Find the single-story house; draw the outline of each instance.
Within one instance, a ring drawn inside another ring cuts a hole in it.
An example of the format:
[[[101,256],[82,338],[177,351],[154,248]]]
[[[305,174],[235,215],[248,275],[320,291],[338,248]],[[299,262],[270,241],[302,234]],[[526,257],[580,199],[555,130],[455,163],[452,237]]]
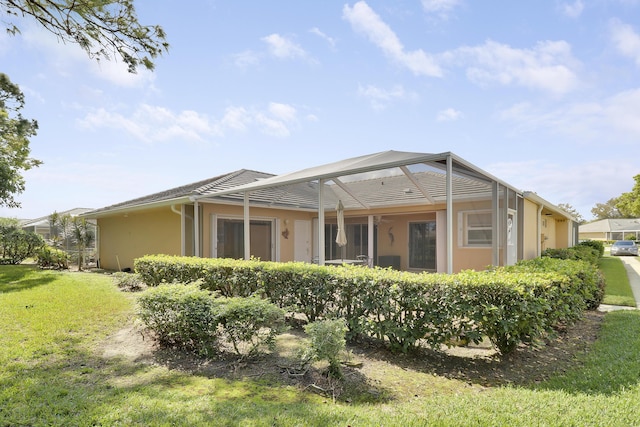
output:
[[[51,224],[50,220],[51,214],[49,215],[33,219],[20,220],[20,227],[24,230],[34,232],[42,237],[45,241],[49,241],[51,238]],[[64,216],[68,215],[72,218],[93,210],[92,208],[75,208],[61,212],[57,212],[59,216]]]
[[[577,223],[571,215],[532,192],[518,190],[450,152],[436,154],[387,151],[344,160],[278,176],[250,170],[240,170],[85,213],[84,217],[95,219],[98,225],[98,247],[100,266],[106,269],[132,268],[134,259],[147,254],[163,254],[204,257],[259,258],[263,260],[316,262],[321,265],[362,260],[368,264],[412,271],[455,272],[467,269],[483,269],[490,265],[506,265],[536,257],[546,248],[567,248],[577,243]]]
[[[640,218],[628,219],[616,218],[618,219],[603,219],[583,224],[579,226],[579,240],[597,240],[601,241],[624,240],[633,237],[640,242]]]

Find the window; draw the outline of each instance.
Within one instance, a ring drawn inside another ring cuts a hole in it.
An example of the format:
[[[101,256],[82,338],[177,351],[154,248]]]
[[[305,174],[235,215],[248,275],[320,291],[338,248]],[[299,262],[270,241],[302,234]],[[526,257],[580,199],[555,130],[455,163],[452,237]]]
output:
[[[459,242],[460,246],[471,247],[487,247],[492,245],[492,215],[491,211],[469,211],[467,212],[460,212],[459,217],[459,222],[462,228],[459,238]]]
[[[426,222],[415,222],[409,223],[409,268],[432,270],[436,270],[436,221],[428,221]]]
[[[218,218],[217,223],[217,258],[225,258],[244,259],[244,221],[241,219],[230,219]],[[250,220],[250,252],[252,256],[259,258],[264,261],[272,261],[272,228],[273,222],[269,220]]]
[[[345,224],[345,232],[347,236],[347,246],[340,248],[335,241],[337,234],[337,224],[325,224],[325,259],[329,260],[334,259],[355,259],[359,255],[366,255],[368,252],[368,224]],[[375,234],[377,230],[374,227],[374,252],[375,250]]]

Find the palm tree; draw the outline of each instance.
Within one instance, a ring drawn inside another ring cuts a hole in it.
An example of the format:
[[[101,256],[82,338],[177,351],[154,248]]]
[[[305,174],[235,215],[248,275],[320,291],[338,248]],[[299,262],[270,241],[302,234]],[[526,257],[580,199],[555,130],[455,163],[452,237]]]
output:
[[[78,252],[78,270],[81,272],[84,261],[84,254],[86,249],[93,241],[95,235],[93,230],[84,218],[73,217],[71,221],[72,225],[72,236],[77,246]]]

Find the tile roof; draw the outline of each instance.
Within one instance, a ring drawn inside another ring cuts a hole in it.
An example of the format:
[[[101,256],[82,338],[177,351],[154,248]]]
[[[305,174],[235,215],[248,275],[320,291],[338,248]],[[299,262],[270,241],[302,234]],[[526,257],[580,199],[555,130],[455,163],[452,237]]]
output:
[[[605,232],[628,231],[640,231],[640,218],[630,219],[619,218],[615,219],[605,219],[583,224],[579,226],[579,232]]]
[[[41,217],[34,219],[26,219],[20,221],[20,227],[28,227],[38,225],[47,225],[48,227],[49,222],[49,218],[51,214]],[[67,215],[74,217],[93,210],[90,208],[74,208],[66,211],[57,212],[60,216]]]
[[[175,201],[193,196],[201,196],[206,194],[211,191],[226,189],[238,185],[246,184],[261,179],[273,176],[273,174],[243,169],[236,171],[173,188],[134,199],[115,204],[87,212],[84,216],[91,217],[95,215],[107,213],[114,211],[125,210],[143,206],[158,204],[165,204],[171,201]]]

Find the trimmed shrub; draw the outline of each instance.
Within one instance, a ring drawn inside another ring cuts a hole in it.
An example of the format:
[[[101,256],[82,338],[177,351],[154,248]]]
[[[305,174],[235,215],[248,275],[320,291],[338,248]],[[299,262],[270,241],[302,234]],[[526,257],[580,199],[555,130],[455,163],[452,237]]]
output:
[[[38,265],[42,268],[63,269],[68,269],[69,256],[66,252],[60,249],[55,248],[48,246],[44,246],[36,252],[36,261]]]
[[[248,261],[221,258],[212,259],[193,257],[180,257],[164,255],[148,255],[134,260],[134,271],[139,274],[146,285],[151,286],[157,286],[163,283],[189,283],[200,279],[202,288],[219,294],[226,297],[231,297],[235,296],[248,297],[260,289],[262,285],[259,273],[263,264],[256,260]]]
[[[276,336],[284,330],[284,310],[269,302],[257,296],[246,298],[235,297],[231,298],[222,298],[218,299],[219,309],[218,319],[223,328],[223,334],[231,343],[235,351],[238,355],[254,356],[265,348],[273,350]]]
[[[336,286],[335,275],[335,270],[313,264],[294,262],[285,263],[269,262],[263,262],[259,277],[253,280],[262,283],[262,290],[269,299],[279,306],[303,314],[312,322],[325,316],[329,307],[334,303]]]
[[[600,257],[604,256],[604,244],[602,241],[592,240],[587,240],[582,242],[581,242],[576,246],[585,246],[590,247],[598,251]]]
[[[572,323],[579,319],[584,309],[597,307],[601,301],[603,281],[594,264],[574,259],[541,258],[483,272],[466,271],[454,275],[400,272],[392,270],[357,266],[328,267],[302,263],[276,263],[268,262],[149,256],[136,260],[136,270],[157,283],[168,282],[180,277],[201,278],[205,288],[218,290],[225,295],[264,295],[279,306],[306,315],[310,321],[331,318],[343,318],[347,324],[349,340],[364,335],[384,340],[394,349],[404,352],[419,346],[439,347],[461,339],[478,342],[486,335],[503,354],[511,351],[520,343],[531,343],[560,324]],[[584,251],[593,253],[592,247],[564,252],[568,258]],[[244,340],[238,333],[228,338],[237,343]]]
[[[210,292],[201,289],[197,283],[190,284],[166,284],[148,289],[141,294],[138,299],[138,315],[147,328],[154,332],[161,345],[179,348],[196,352],[201,355],[209,355],[217,351],[218,328],[217,305]]]

